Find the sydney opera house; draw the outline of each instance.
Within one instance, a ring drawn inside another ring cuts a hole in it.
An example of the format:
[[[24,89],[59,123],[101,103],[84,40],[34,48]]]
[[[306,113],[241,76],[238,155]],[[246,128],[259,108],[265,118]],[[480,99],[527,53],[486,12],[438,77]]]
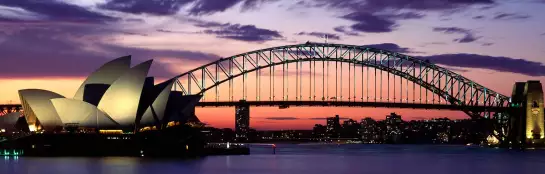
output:
[[[86,131],[119,131],[128,132],[158,129],[189,122],[199,122],[194,113],[194,105],[200,100],[201,96],[188,96],[176,91],[170,91],[176,79],[170,79],[157,84],[154,83],[154,78],[147,75],[153,60],[146,61],[131,68],[131,56],[125,56],[108,62],[89,75],[74,95],[66,97],[54,92],[40,89],[26,89],[18,91],[24,112],[24,116],[30,131],[43,132],[56,132],[69,130]]]

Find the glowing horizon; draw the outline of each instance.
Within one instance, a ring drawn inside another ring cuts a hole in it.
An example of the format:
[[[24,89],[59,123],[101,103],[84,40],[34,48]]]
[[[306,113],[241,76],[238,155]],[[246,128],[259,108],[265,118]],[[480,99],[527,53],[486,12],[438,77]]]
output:
[[[36,2],[16,1],[0,2],[0,59],[4,66],[0,70],[0,103],[20,103],[17,90],[38,88],[55,92],[68,97],[74,96],[84,79],[101,65],[117,57],[133,55],[133,66],[149,59],[155,59],[148,76],[156,77],[155,84],[220,58],[265,48],[310,42],[324,42],[323,36],[327,34],[329,43],[356,45],[374,45],[380,48],[413,56],[433,56],[436,63],[497,92],[510,96],[514,82],[536,80],[545,81],[545,68],[543,56],[545,44],[544,1],[516,1],[493,0],[471,1],[447,1],[438,4],[434,0],[408,1],[403,0],[381,1],[374,0],[332,1],[312,0],[292,1],[288,0],[252,2],[244,0],[225,2],[187,0],[183,1],[140,1],[130,4],[117,0],[65,0]],[[352,117],[356,120],[366,116],[381,119],[391,112],[398,112],[404,119],[438,117],[467,118],[464,113],[451,111],[368,108],[293,108],[285,109],[252,107],[251,112],[251,127],[262,129],[304,128],[309,129],[315,124],[324,122],[310,118],[331,116]],[[234,108],[196,108],[199,119],[215,127],[234,127]],[[272,119],[268,117],[300,117],[296,119]],[[249,88],[248,93],[255,99],[255,88]],[[280,94],[281,84],[275,83],[276,94]],[[226,95],[224,85],[220,89],[222,98]],[[204,100],[211,100],[215,97],[208,93]],[[249,83],[255,81],[255,76],[250,73]],[[333,93],[334,85],[329,85],[329,93]],[[268,89],[268,83],[264,82],[261,88]],[[290,85],[296,76],[289,76]],[[343,89],[343,97],[349,94]]]

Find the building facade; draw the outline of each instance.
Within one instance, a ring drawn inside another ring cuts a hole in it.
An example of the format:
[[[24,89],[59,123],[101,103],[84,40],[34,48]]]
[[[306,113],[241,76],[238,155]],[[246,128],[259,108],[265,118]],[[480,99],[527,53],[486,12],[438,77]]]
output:
[[[250,128],[250,114],[249,105],[243,103],[245,102],[243,100],[241,105],[237,105],[235,109],[236,113],[235,114],[235,129],[236,139],[239,141],[244,141],[248,140],[248,132]]]
[[[327,126],[327,132],[328,138],[339,138],[340,136],[340,131],[341,127],[340,123],[340,119],[339,115],[334,116],[336,117],[331,117],[327,118],[327,123],[326,128]]]

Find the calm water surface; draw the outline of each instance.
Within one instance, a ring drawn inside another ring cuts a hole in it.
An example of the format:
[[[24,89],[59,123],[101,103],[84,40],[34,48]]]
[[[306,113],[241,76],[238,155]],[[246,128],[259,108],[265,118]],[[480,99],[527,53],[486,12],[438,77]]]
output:
[[[0,158],[0,174],[139,174],[163,174],[174,173],[207,174],[297,174],[305,173],[334,174],[354,174],[358,173],[373,174],[392,174],[396,173],[417,174],[522,174],[545,174],[545,151],[518,152],[495,149],[459,146],[381,145],[277,145],[277,154],[273,155],[270,146],[265,147],[254,145],[252,149],[252,155],[242,156],[223,156],[209,157],[193,160],[161,160],[134,158],[38,158],[20,157]]]

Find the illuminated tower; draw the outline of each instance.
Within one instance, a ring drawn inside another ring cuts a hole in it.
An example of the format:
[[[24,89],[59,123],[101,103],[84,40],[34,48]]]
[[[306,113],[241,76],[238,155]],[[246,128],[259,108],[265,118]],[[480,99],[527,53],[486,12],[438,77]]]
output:
[[[544,119],[544,103],[542,86],[539,81],[527,81],[524,92],[526,101],[525,100],[524,106],[526,118],[526,143],[543,143],[543,139],[545,138]]]
[[[236,139],[240,141],[244,141],[248,139],[248,135],[250,120],[250,113],[249,106],[245,101],[241,100],[241,104],[237,105],[235,109],[236,109],[235,118],[235,127]]]

